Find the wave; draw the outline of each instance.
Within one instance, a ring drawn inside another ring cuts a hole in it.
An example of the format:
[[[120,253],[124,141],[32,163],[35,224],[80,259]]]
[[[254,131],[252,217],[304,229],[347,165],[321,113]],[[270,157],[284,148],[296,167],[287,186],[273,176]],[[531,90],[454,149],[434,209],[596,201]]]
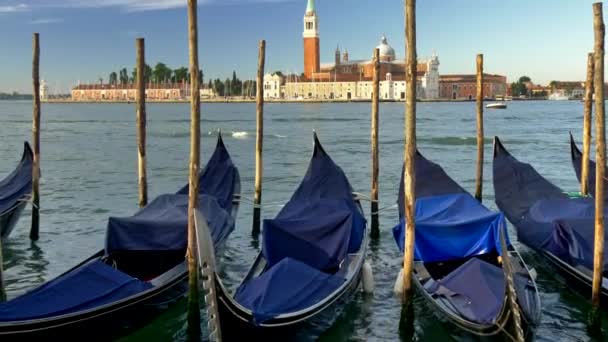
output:
[[[292,122],[296,123],[301,122],[352,122],[365,120],[360,118],[337,118],[323,117],[319,118],[301,117],[293,117],[289,118],[276,118],[271,121],[278,122]]]
[[[243,139],[247,138],[248,134],[248,132],[244,131],[233,131],[232,133],[232,137],[238,139]]]

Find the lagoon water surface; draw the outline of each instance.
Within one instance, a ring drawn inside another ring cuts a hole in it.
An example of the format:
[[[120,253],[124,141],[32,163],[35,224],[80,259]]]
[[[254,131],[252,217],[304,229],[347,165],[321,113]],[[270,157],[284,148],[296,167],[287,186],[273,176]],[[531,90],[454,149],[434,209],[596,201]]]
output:
[[[12,235],[4,244],[4,263],[9,299],[60,274],[103,247],[107,216],[129,216],[137,210],[137,160],[134,104],[42,104],[41,162],[42,166],[40,241],[31,244],[28,237],[30,221],[27,209]],[[359,292],[331,327],[311,326],[305,337],[327,341],[396,341],[402,339],[424,341],[461,341],[463,337],[439,323],[420,299],[416,302],[413,334],[399,332],[400,302],[392,293],[393,284],[401,265],[401,258],[390,231],[397,221],[396,199],[403,154],[403,130],[404,104],[387,102],[380,107],[380,176],[381,238],[368,248],[368,258],[373,268],[376,288],[372,297]],[[326,150],[347,174],[356,192],[369,193],[371,181],[370,154],[370,103],[347,104],[266,104],[265,111],[263,218],[272,218],[289,198],[304,174],[312,151],[312,129],[316,130]],[[579,187],[570,162],[568,131],[572,131],[580,142],[582,127],[582,103],[577,101],[511,101],[506,110],[485,110],[485,155],[483,199],[485,205],[495,209],[492,181],[492,136],[498,135],[512,154],[521,160],[529,162],[543,175],[566,191],[577,191]],[[449,175],[470,191],[474,192],[476,143],[474,102],[460,103],[418,103],[418,147],[427,158],[441,164]],[[185,104],[148,104],[147,151],[149,198],[174,191],[187,182],[189,147],[189,106]],[[590,307],[587,300],[557,281],[551,268],[527,248],[520,246],[524,260],[537,271],[543,309],[542,323],[537,332],[538,341],[590,341],[585,321]],[[223,131],[225,143],[241,173],[243,196],[253,198],[255,130],[255,104],[202,104],[202,164],[206,161],[215,144],[217,128]],[[12,170],[21,156],[23,140],[31,140],[31,102],[0,101],[0,179]],[[236,227],[221,256],[223,280],[235,290],[261,246],[250,237],[252,205],[242,202]],[[124,341],[185,340],[185,305],[177,305],[149,326],[125,337]],[[364,210],[369,216],[369,203],[364,202]]]

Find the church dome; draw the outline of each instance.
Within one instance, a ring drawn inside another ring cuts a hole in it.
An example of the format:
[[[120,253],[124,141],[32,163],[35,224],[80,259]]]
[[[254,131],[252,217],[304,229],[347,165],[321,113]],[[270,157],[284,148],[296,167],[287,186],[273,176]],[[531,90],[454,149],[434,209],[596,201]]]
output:
[[[380,44],[375,48],[379,49],[380,56],[381,60],[386,61],[390,61],[395,60],[396,56],[395,54],[395,50],[388,44],[386,36],[382,36]]]

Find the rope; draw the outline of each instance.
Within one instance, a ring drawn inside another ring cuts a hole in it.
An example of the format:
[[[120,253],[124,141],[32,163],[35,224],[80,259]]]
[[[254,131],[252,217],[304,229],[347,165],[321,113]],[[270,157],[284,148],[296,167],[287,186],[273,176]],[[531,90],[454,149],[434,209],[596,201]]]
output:
[[[374,215],[378,215],[379,213],[389,209],[396,208],[398,207],[398,204],[396,202],[395,204],[378,209],[376,212],[373,212],[370,214]]]

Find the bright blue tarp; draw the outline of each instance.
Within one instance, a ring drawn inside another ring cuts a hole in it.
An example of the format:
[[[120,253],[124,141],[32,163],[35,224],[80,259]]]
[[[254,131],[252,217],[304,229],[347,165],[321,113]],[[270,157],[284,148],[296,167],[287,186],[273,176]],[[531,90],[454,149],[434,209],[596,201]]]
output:
[[[344,278],[322,272],[304,263],[291,258],[284,258],[260,276],[244,284],[236,291],[235,298],[237,302],[254,312],[255,323],[260,324],[283,313],[290,313],[305,309],[319,302],[338,288],[345,282]]]
[[[500,229],[507,229],[504,217],[501,213],[488,210],[468,193],[453,194],[428,197],[417,199],[415,216],[416,222],[415,247],[415,259],[427,262],[433,262],[449,260],[484,254],[494,251],[500,253]],[[404,237],[404,220],[401,220],[400,224],[393,228],[393,235],[401,251],[403,251]]]
[[[97,307],[117,301],[146,290],[152,288],[150,284],[129,276],[99,261],[95,260],[84,265],[63,276],[51,281],[28,293],[0,305],[0,322],[21,321],[60,315],[81,311]]]
[[[33,162],[32,157],[32,153],[28,143],[26,141],[22,158],[15,170],[2,180],[0,182],[0,215],[9,209],[10,209],[20,200],[31,193],[32,185],[32,166]]]

